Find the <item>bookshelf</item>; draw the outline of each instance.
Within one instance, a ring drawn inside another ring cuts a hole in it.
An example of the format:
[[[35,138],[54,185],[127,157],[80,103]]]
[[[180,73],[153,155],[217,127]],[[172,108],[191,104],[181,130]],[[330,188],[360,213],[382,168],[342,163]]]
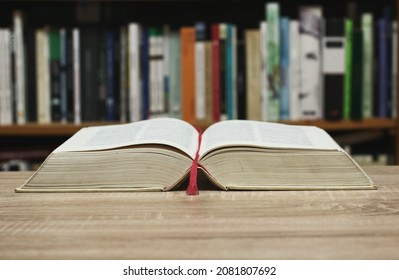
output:
[[[236,22],[238,29],[238,34],[242,34],[243,30],[247,28],[258,28],[259,21],[264,19],[264,3],[271,1],[258,1],[229,0],[207,1],[187,0],[183,1],[163,0],[153,1],[137,0],[113,1],[109,0],[93,1],[1,1],[0,8],[4,16],[0,17],[1,26],[10,26],[13,11],[19,9],[26,13],[29,24],[36,28],[48,24],[71,27],[75,25],[91,25],[100,24],[104,26],[118,27],[132,21],[142,22],[150,26],[161,26],[165,23],[169,23],[172,28],[178,28],[187,25],[192,25],[197,21],[203,20],[207,23],[218,22]],[[120,122],[104,122],[87,122],[77,125],[71,123],[65,124],[56,123],[44,124],[28,123],[24,125],[0,125],[0,144],[7,149],[15,149],[14,143],[18,142],[17,148],[25,143],[33,148],[39,142],[54,148],[81,128],[86,126],[110,124]],[[370,132],[385,138],[393,146],[394,162],[399,164],[399,118],[375,118],[358,121],[345,120],[341,121],[283,121],[283,123],[295,124],[316,125],[332,133],[355,135],[359,132]],[[289,0],[280,0],[282,14],[292,17],[297,16],[299,5],[308,4],[322,4],[326,16],[345,15],[345,9],[341,9],[350,1],[342,0],[325,3],[319,0],[297,1],[294,6]],[[380,11],[381,3],[398,7],[399,1],[394,0],[372,1],[358,1],[351,1],[356,2],[366,10],[375,11]],[[200,127],[205,128],[212,123],[200,123]],[[399,108],[399,98],[395,107]]]

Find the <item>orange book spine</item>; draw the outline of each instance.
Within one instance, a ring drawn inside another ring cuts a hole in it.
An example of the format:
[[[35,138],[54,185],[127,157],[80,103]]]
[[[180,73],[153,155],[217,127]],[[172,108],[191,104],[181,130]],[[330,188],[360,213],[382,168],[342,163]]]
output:
[[[182,116],[183,120],[193,124],[195,121],[195,29],[190,27],[184,27],[180,29],[181,43],[181,57],[182,97]]]

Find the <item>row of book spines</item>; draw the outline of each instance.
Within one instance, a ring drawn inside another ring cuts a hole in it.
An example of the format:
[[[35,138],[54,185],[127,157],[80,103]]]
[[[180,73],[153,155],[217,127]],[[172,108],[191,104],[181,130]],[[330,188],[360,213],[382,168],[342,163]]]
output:
[[[54,43],[51,43],[52,40],[50,39],[53,37],[53,41],[54,41],[54,37],[57,38],[57,35],[56,35],[51,37],[51,35],[49,40],[50,44],[50,59],[58,58],[59,52],[57,56],[57,52],[59,51],[53,51],[51,54],[51,48],[54,48]],[[231,67],[227,66],[224,68],[229,69],[233,67]],[[227,75],[226,75],[226,82],[229,78]],[[193,111],[197,112],[197,110],[190,110],[192,113]],[[49,35],[54,34],[54,30],[51,34]],[[224,63],[222,63],[222,65],[227,65]],[[222,79],[223,82],[225,79]],[[144,115],[143,118],[146,118]],[[227,53],[228,53],[227,49],[226,52]],[[58,72],[56,71],[55,71],[56,73]],[[233,88],[235,87],[233,86],[232,86]],[[209,106],[206,107],[209,108]],[[216,117],[212,118],[215,119],[215,118]],[[219,29],[221,28],[216,28]],[[107,75],[110,76],[112,75]],[[39,49],[41,49],[40,47]],[[195,92],[194,90],[193,92]],[[58,39],[57,40],[58,42]],[[230,78],[231,79],[231,76]],[[166,82],[166,79],[165,80]],[[241,115],[242,117],[242,114]],[[197,116],[196,117],[197,119]]]

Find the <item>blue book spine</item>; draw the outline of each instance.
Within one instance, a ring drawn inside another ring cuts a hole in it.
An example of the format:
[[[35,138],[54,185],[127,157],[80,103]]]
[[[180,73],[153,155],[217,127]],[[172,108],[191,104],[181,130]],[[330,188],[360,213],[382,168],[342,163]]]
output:
[[[63,29],[60,32],[60,67],[61,71],[60,76],[60,81],[61,103],[61,120],[62,122],[66,122],[68,118],[67,113],[68,115],[67,109],[69,105],[68,103],[67,94],[67,75],[66,70],[67,72],[66,65],[66,50],[67,46],[66,37],[66,31],[67,30]]]
[[[280,120],[288,120],[289,118],[289,59],[289,55],[290,47],[289,49],[290,41],[289,43],[290,20],[286,17],[282,17],[280,20],[280,38],[281,42],[280,47],[280,94],[281,92],[280,99]]]
[[[379,92],[378,101],[379,105],[378,116],[383,118],[387,117],[387,97],[388,99],[387,92],[388,89],[387,84],[387,75],[388,77],[387,68],[387,33],[386,35],[387,26],[386,28],[387,23],[385,19],[380,19],[378,22],[378,27],[380,39],[379,42]]]
[[[226,89],[226,104],[227,118],[229,119],[233,119],[233,64],[233,49],[232,42],[233,28],[232,24],[227,24],[227,29],[226,50],[226,77],[225,75],[226,86],[225,91]]]
[[[115,117],[115,107],[114,109],[115,104],[114,77],[114,32],[107,32],[106,37],[106,121],[114,121]]]
[[[141,49],[140,51],[141,55],[141,59],[140,63],[142,79],[142,84],[141,88],[142,92],[142,118],[143,120],[148,119],[149,115],[149,42],[148,33],[146,29],[142,27],[141,40]]]

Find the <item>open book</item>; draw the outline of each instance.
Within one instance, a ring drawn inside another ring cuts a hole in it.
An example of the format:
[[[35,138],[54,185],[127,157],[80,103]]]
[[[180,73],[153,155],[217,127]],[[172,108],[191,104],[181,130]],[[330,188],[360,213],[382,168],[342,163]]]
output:
[[[17,192],[122,191],[167,191],[176,187],[189,176],[195,159],[198,153],[198,168],[203,169],[210,181],[223,190],[305,190],[328,189],[375,189],[373,182],[348,154],[322,129],[310,126],[299,126],[240,120],[223,121],[212,125],[201,135],[194,127],[183,121],[175,119],[152,119],[129,124],[112,125],[83,128],[54,151],[49,156],[35,174],[21,187],[16,189]]]

